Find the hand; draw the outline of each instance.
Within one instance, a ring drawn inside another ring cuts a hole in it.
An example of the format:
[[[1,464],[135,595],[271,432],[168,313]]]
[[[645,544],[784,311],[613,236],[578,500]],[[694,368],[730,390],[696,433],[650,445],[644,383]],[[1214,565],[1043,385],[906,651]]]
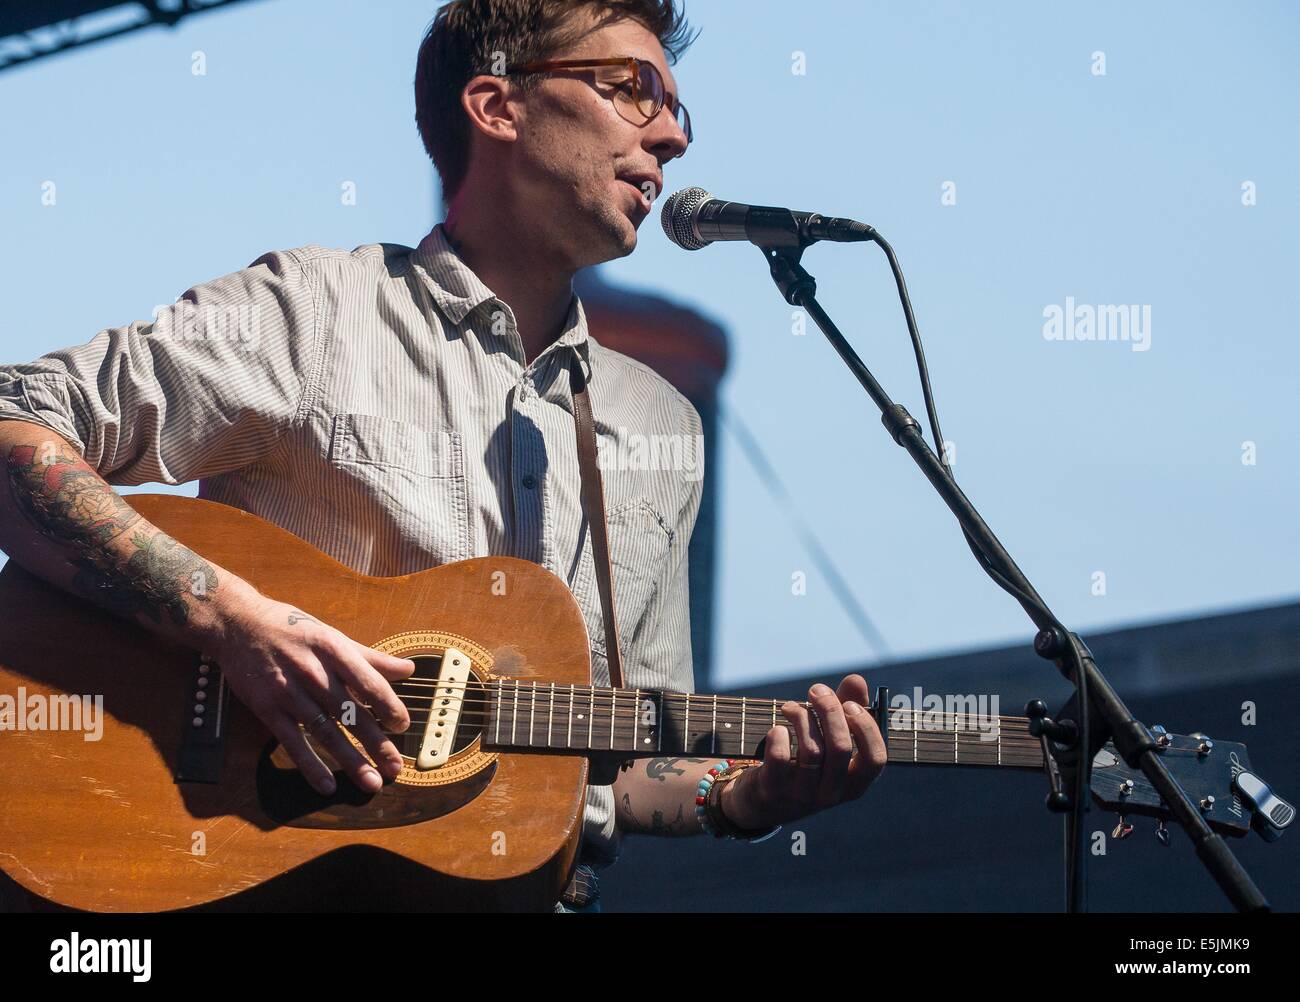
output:
[[[764,760],[760,766],[749,768],[723,787],[721,807],[728,820],[745,829],[760,829],[797,819],[861,796],[886,765],[887,750],[875,719],[865,708],[870,702],[868,685],[861,675],[846,676],[836,693],[820,683],[810,688],[809,697],[815,713],[792,701],[782,705],[782,713],[790,723],[797,741],[796,757],[792,760],[790,734],[786,727],[774,726],[766,735]]]
[[[312,787],[325,796],[334,792],[336,784],[331,771],[311,747],[301,725],[311,725],[324,713],[330,718],[311,729],[311,737],[324,747],[362,790],[373,793],[383,787],[383,777],[395,778],[403,764],[397,747],[381,732],[377,716],[391,732],[402,732],[411,724],[408,712],[388,682],[411,676],[415,663],[376,651],[291,606],[251,591],[240,596],[238,608],[225,617],[221,638],[206,648],[220,666],[231,690],[278,739]],[[379,767],[377,772],[334,720],[345,712],[344,702],[352,703],[349,728]]]

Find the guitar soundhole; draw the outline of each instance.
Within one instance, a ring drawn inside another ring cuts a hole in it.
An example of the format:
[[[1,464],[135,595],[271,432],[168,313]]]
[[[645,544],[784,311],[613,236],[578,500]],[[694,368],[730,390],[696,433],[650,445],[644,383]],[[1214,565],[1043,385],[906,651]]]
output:
[[[451,713],[454,709],[453,700],[458,697],[438,694],[438,678],[441,661],[441,656],[413,656],[417,668],[410,678],[393,683],[394,692],[407,708],[412,723],[407,731],[401,734],[388,733],[402,755],[412,761],[418,757],[427,721],[431,715]],[[482,734],[487,718],[488,706],[484,693],[482,680],[471,670],[469,682],[464,688],[463,702],[452,748],[453,755],[465,750]]]
[[[413,655],[417,670],[407,679],[393,683],[394,691],[408,709],[412,725],[402,734],[386,732],[407,761],[401,777],[375,794],[364,793],[341,771],[334,772],[338,790],[328,797],[315,793],[292,764],[274,741],[267,745],[258,763],[257,782],[259,801],[269,817],[280,824],[304,828],[358,829],[405,826],[445,815],[472,801],[488,786],[496,771],[496,755],[487,755],[474,747],[486,724],[488,708],[482,679],[472,671],[466,683],[455,683],[449,692],[438,683],[441,655]],[[454,703],[463,700],[447,764],[422,772],[416,766],[430,715],[451,712]]]

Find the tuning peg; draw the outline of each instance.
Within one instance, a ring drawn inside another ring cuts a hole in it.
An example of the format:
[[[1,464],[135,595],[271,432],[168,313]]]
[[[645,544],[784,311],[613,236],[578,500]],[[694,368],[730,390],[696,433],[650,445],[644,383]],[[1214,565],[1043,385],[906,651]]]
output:
[[[1243,770],[1233,778],[1233,785],[1243,796],[1254,810],[1251,820],[1252,827],[1267,841],[1274,841],[1281,837],[1296,815],[1295,809],[1276,795],[1270,787],[1258,776]]]
[[[1112,839],[1121,840],[1128,838],[1132,833],[1134,829],[1132,824],[1128,823],[1123,815],[1119,815],[1119,821],[1111,833]]]
[[[1170,845],[1170,838],[1165,821],[1162,819],[1158,821],[1158,825],[1155,833],[1158,840],[1162,846],[1167,847]]]
[[[1063,747],[1072,747],[1077,739],[1077,727],[1073,721],[1055,721],[1048,714],[1046,703],[1040,699],[1033,699],[1026,704],[1025,713],[1029,720],[1028,727],[1031,734],[1036,737],[1045,736]]]
[[[1069,795],[1060,790],[1052,790],[1045,799],[1048,810],[1054,813],[1064,813],[1070,809],[1071,803],[1071,799]]]

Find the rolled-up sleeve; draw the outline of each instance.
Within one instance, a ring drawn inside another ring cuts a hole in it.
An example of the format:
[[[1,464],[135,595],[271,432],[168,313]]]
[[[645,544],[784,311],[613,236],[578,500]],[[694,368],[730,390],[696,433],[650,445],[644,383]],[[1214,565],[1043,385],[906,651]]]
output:
[[[103,330],[85,344],[54,351],[28,364],[0,365],[0,418],[20,418],[44,425],[68,440],[105,479],[120,486],[157,482],[175,485],[248,466],[269,453],[283,434],[297,422],[318,361],[317,311],[310,265],[296,250],[269,252],[242,270],[190,288],[173,304],[157,309],[152,320]]]

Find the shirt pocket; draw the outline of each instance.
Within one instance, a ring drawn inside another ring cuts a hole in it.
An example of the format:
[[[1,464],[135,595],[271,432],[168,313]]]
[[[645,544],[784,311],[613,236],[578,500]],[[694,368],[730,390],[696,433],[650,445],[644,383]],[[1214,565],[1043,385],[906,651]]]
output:
[[[608,534],[619,635],[625,660],[629,650],[646,624],[646,615],[657,588],[673,541],[673,531],[651,499],[639,496],[622,502],[607,512]],[[573,589],[586,621],[593,656],[593,671],[598,684],[608,683],[607,649],[591,539],[588,532]]]
[[[470,540],[467,487],[461,433],[426,429],[401,420],[376,415],[348,413],[333,415],[328,462],[339,476],[342,500],[338,548],[356,556],[349,565],[378,576],[397,575],[470,558]]]

